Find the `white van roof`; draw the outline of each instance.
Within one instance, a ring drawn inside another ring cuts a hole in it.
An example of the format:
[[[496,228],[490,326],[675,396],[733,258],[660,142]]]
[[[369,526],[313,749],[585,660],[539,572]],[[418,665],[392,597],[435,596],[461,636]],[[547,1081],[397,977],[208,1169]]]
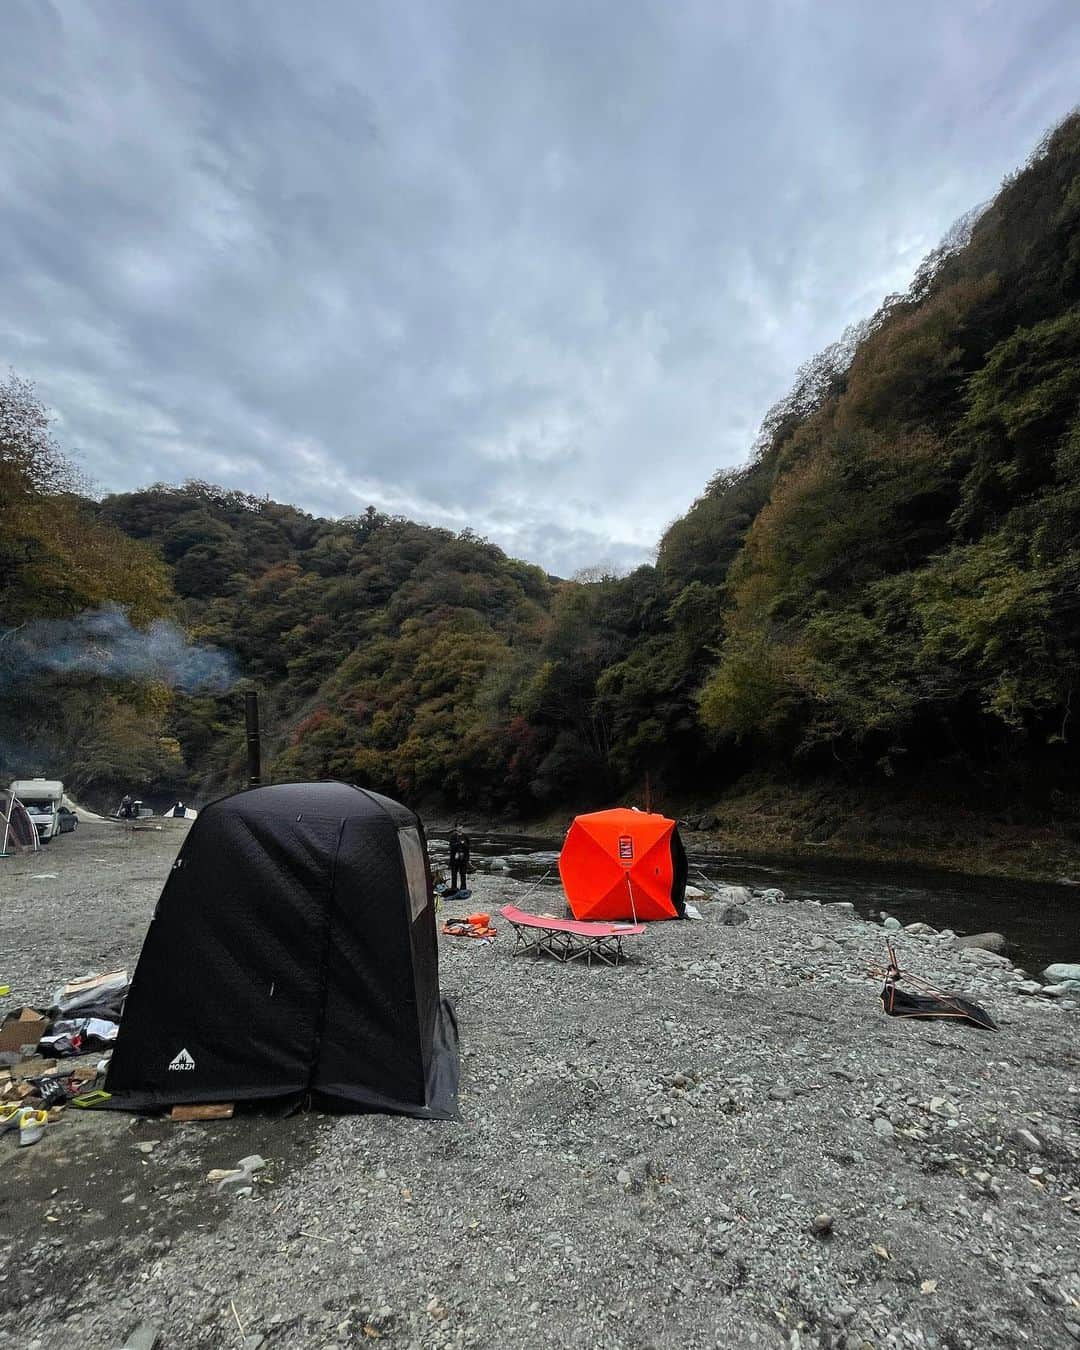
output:
[[[58,798],[63,794],[63,781],[35,777],[31,779],[13,780],[9,790],[21,799],[24,795],[31,795],[43,797]]]

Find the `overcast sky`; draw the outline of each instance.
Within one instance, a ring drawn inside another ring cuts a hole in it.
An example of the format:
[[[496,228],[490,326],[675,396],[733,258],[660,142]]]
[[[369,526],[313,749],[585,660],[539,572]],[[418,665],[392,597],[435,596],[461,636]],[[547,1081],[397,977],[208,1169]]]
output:
[[[31,378],[100,492],[195,476],[337,516],[376,506],[457,529],[467,526],[563,575],[586,564],[639,562],[718,468],[744,460],[760,420],[802,361],[901,287],[956,217],[987,197],[1080,96],[1080,11],[1075,0],[961,0],[875,4],[862,0],[303,0],[3,0],[0,81],[0,362]]]

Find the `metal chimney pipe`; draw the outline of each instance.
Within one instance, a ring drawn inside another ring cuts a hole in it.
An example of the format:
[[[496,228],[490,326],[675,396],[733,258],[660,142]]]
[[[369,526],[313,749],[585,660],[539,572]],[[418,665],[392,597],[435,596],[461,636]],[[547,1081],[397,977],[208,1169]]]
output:
[[[256,787],[261,785],[261,743],[259,723],[258,694],[254,691],[245,691],[245,709],[247,748],[248,787]]]

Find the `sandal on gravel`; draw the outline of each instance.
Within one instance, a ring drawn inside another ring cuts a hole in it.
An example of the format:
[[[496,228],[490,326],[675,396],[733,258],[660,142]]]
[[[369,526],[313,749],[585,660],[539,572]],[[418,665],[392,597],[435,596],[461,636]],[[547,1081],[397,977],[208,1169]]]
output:
[[[25,1108],[22,1113],[19,1125],[19,1146],[24,1147],[38,1143],[43,1136],[48,1123],[47,1111]]]

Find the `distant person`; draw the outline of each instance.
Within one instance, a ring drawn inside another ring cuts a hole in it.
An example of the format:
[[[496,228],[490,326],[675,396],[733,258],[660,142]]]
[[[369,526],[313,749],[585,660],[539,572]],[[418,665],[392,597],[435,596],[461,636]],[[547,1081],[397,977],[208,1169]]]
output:
[[[121,819],[131,819],[134,814],[134,800],[129,794],[125,794],[121,801],[118,814]]]
[[[449,836],[449,855],[451,875],[451,895],[467,891],[467,873],[470,861],[470,841],[459,825],[455,825]]]

